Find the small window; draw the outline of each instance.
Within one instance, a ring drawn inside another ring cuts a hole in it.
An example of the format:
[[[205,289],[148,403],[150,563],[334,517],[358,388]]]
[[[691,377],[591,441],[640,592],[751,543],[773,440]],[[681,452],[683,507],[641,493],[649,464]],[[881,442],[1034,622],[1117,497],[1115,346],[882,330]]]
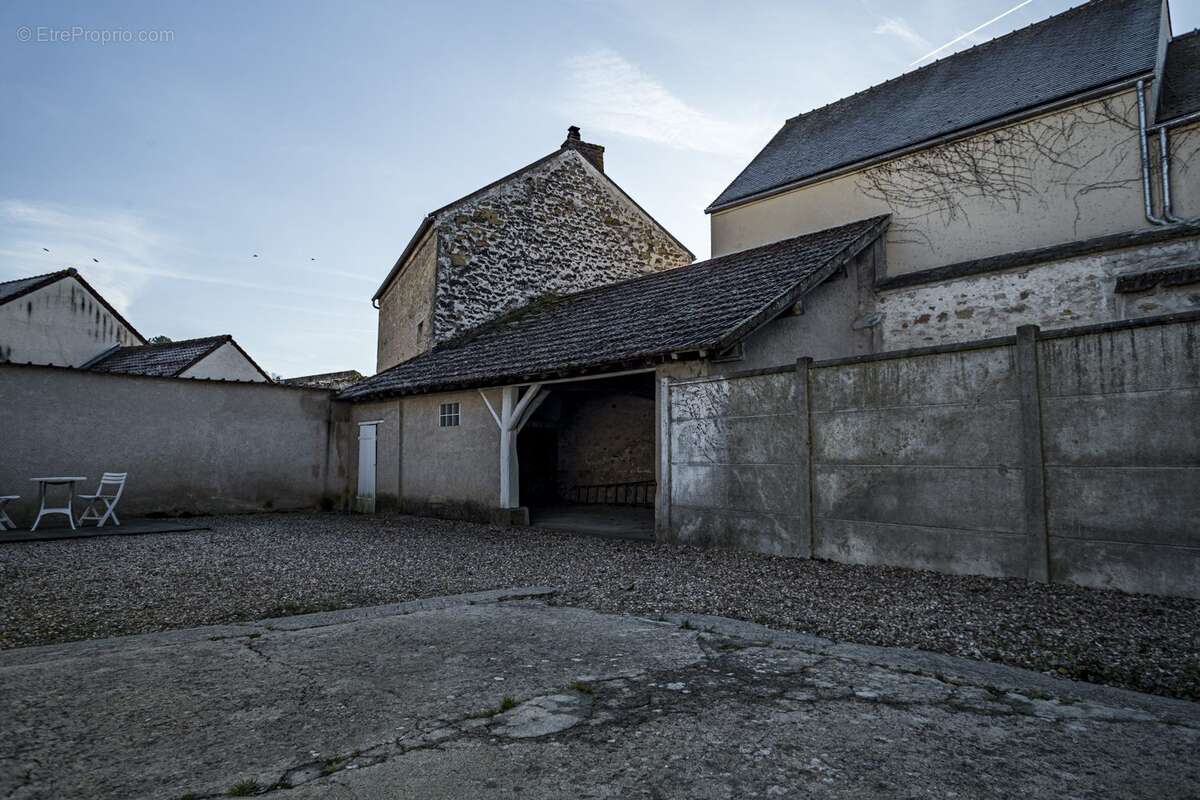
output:
[[[442,403],[440,407],[439,422],[441,427],[455,427],[460,425],[460,405],[457,401],[452,403]]]

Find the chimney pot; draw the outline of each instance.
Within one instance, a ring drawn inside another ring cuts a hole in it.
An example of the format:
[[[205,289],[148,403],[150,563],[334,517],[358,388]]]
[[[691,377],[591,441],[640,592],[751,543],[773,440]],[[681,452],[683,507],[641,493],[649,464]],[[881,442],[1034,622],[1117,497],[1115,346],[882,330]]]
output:
[[[604,147],[599,145],[586,142],[581,139],[579,126],[571,125],[568,129],[567,137],[561,147],[565,149],[572,149],[579,153],[600,172],[604,173]]]

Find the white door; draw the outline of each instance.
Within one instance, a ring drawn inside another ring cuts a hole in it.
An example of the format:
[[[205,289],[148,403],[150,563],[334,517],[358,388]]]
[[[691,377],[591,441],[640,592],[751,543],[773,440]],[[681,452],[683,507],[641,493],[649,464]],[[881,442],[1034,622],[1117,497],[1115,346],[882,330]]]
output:
[[[359,424],[358,451],[358,479],[354,510],[360,513],[375,513],[377,449],[377,422]]]

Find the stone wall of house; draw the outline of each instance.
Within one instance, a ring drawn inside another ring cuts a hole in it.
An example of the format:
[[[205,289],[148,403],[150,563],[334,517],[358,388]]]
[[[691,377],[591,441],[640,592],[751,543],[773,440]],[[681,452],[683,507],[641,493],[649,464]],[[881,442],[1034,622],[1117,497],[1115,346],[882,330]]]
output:
[[[1192,237],[1151,245],[1116,250],[1069,259],[1045,262],[1017,269],[975,275],[880,292],[876,304],[882,315],[882,350],[893,350],[1011,335],[1019,325],[1034,324],[1046,330],[1200,309],[1200,273],[1191,281],[1185,275],[1155,284],[1140,291],[1117,291],[1117,276],[1200,265],[1200,238]]]
[[[111,314],[95,295],[72,277],[67,277],[0,306],[0,361],[68,366],[80,366],[116,345],[138,345],[142,341],[123,323]]]
[[[567,149],[533,169],[444,211],[436,221],[438,234],[437,285],[433,340],[439,343],[545,295],[574,292],[690,263],[693,256],[659,228],[576,151]]]
[[[766,372],[678,381],[668,385],[664,502],[659,507],[659,537],[670,541],[738,547],[776,554],[974,574],[1023,577],[1139,592],[1200,597],[1200,429],[1194,412],[1200,405],[1200,311],[1051,333],[1024,327],[1016,337],[907,352],[801,364]]]
[[[431,234],[420,244],[403,269],[380,298],[378,321],[377,356],[377,371],[382,371],[412,358],[428,349],[432,344],[434,286],[437,267],[437,235]]]

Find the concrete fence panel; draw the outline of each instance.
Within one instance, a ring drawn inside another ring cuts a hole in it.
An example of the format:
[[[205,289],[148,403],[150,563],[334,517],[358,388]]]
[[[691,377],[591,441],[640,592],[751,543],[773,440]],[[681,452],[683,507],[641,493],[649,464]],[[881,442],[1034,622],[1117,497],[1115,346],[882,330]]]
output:
[[[1200,314],[1191,313],[1042,334],[1029,325],[1010,338],[815,363],[668,384],[670,494],[668,536],[674,540],[742,547],[764,552],[998,576],[1020,576],[1138,592],[1200,596]]]
[[[1025,575],[1026,535],[1023,500],[1024,487],[1017,371],[1012,347],[1002,347],[814,367],[811,398],[815,511],[814,554],[819,557],[864,564],[900,564],[957,573]]]
[[[739,547],[782,555],[807,555],[803,534],[808,488],[799,478],[800,450],[808,450],[797,406],[797,377],[791,372],[730,380],[703,380],[672,384],[669,391],[670,503],[671,534],[677,541]]]
[[[1172,324],[1099,331],[1085,335],[1049,338],[1040,342],[1040,376],[1044,418],[1048,521],[1051,576],[1056,580],[1123,589],[1168,594],[1200,595],[1200,320]]]

